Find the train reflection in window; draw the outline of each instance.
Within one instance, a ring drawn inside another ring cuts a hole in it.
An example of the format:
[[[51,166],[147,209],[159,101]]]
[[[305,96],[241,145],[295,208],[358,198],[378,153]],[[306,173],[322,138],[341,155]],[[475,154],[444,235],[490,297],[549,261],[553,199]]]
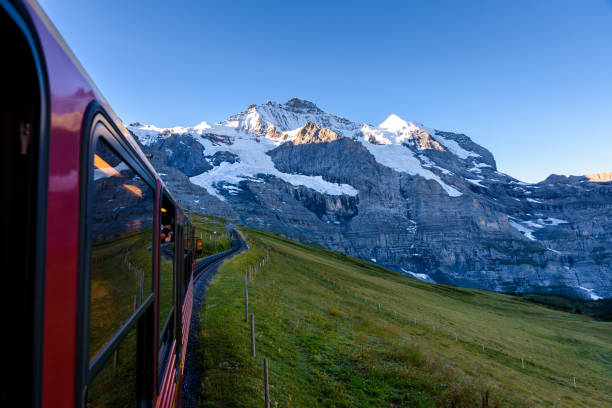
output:
[[[152,274],[153,214],[154,192],[112,149],[106,142],[101,139],[97,143],[94,158],[94,178],[92,208],[93,219],[92,230],[89,343],[89,354],[90,362],[152,292]]]

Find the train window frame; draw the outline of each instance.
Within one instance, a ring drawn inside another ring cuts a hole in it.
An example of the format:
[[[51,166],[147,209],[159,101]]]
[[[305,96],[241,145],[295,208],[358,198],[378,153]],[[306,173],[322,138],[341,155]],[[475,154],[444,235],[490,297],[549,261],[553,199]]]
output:
[[[154,242],[158,236],[155,231],[157,206],[154,198],[152,211],[153,229],[152,242],[151,291],[128,319],[113,335],[91,361],[89,355],[89,331],[91,271],[91,260],[93,239],[91,232],[93,217],[92,207],[94,170],[93,162],[97,143],[101,138],[118,155],[151,190],[157,198],[157,182],[152,172],[134,152],[134,147],[113,124],[105,110],[97,101],[93,101],[87,109],[83,126],[80,173],[80,227],[81,246],[79,252],[78,310],[77,367],[75,382],[76,401],[86,404],[88,387],[132,330],[136,330],[140,336],[137,345],[139,379],[138,386],[138,398],[154,399],[153,384],[153,358],[156,345],[154,334],[154,310],[155,296],[158,247]]]
[[[173,212],[173,224],[174,246],[172,264],[172,275],[171,305],[168,314],[162,317],[161,310],[161,300],[164,298],[161,293],[162,271],[162,258],[161,244],[157,257],[157,261],[159,266],[157,279],[158,285],[156,314],[158,327],[157,336],[157,376],[158,386],[157,392],[161,392],[162,383],[171,355],[173,342],[177,340],[177,315],[180,308],[177,307],[177,298],[176,294],[179,286],[177,262],[178,252],[177,247],[180,246],[178,240],[178,226],[179,222],[178,218],[177,203],[165,187],[162,187],[160,193],[158,214],[157,214],[160,226],[162,225],[162,208],[164,208],[164,200],[170,205]]]
[[[155,189],[151,187],[148,183],[144,182],[145,186],[147,186],[153,195],[153,200],[151,203],[151,252],[150,281],[144,297],[136,309],[129,316],[128,320],[117,328],[114,335],[107,341],[103,347],[92,355],[89,349],[90,364],[93,365],[94,361],[98,359],[98,355],[102,353],[106,348],[107,344],[111,343],[113,338],[117,337],[120,331],[127,330],[127,322],[131,321],[133,315],[140,311],[141,307],[151,296],[155,294],[154,289],[154,264],[155,260],[152,248],[155,243],[154,217],[155,213],[154,199],[155,197]],[[101,145],[105,145],[110,151],[113,156],[124,164],[133,172],[136,177],[142,179],[140,173],[136,170],[124,159],[124,155],[114,147],[104,135],[100,135],[95,137],[93,153],[94,157],[98,157],[98,150]],[[92,271],[90,262],[89,278],[90,282],[90,315],[88,321],[90,329],[91,327],[91,291]],[[92,203],[97,198],[92,188],[88,193]],[[90,244],[90,254],[93,254],[93,238]],[[90,179],[91,186],[95,186],[95,179]],[[93,228],[94,222],[90,222],[87,226]],[[91,333],[89,333],[88,344],[91,337]],[[94,215],[93,210],[90,215]],[[89,209],[92,210],[91,206]]]

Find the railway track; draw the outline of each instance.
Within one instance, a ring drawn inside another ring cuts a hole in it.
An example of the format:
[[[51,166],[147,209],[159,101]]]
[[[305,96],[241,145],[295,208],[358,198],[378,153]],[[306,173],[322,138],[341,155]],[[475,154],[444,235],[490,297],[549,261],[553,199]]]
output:
[[[197,360],[197,348],[199,332],[199,313],[205,301],[205,296],[208,285],[210,281],[217,271],[219,266],[226,260],[238,254],[247,248],[247,244],[235,230],[232,230],[232,247],[228,250],[221,253],[209,256],[197,263],[194,268],[194,288],[192,312],[190,326],[188,343],[183,378],[182,408],[195,408],[198,404],[198,397],[202,370]]]

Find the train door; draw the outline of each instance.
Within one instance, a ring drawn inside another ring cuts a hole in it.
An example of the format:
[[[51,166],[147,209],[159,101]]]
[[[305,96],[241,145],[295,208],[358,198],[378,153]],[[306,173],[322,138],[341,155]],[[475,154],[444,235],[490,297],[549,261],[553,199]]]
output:
[[[6,292],[3,296],[4,326],[8,333],[2,336],[2,391],[0,395],[0,406],[38,406],[40,394],[40,368],[42,333],[42,315],[45,224],[44,219],[46,192],[46,110],[42,61],[38,56],[34,35],[26,19],[7,2],[0,2],[0,31],[2,60],[0,82],[0,133],[2,146],[0,150],[1,176],[4,215],[3,268],[7,273],[3,274],[3,287]]]

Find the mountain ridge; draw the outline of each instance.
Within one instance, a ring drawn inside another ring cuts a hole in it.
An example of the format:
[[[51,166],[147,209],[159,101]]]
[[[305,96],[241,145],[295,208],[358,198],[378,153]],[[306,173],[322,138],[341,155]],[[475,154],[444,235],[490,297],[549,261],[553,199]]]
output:
[[[282,104],[270,101],[260,105],[250,105],[247,109],[213,125],[203,122],[194,127],[159,128],[140,124],[128,127],[145,149],[158,154],[152,164],[177,169],[187,176],[187,181],[178,174],[165,182],[180,191],[194,191],[194,184],[208,193],[184,194],[180,198],[188,208],[214,213],[218,210],[247,225],[282,233],[293,238],[317,243],[348,254],[375,261],[398,272],[434,281],[507,292],[547,292],[586,298],[612,297],[612,237],[606,228],[612,225],[612,184],[604,177],[550,177],[539,183],[524,183],[498,170],[492,153],[463,134],[432,129],[392,114],[378,126],[357,122],[325,112],[312,102],[294,98]],[[208,204],[207,209],[199,205],[206,195]]]

